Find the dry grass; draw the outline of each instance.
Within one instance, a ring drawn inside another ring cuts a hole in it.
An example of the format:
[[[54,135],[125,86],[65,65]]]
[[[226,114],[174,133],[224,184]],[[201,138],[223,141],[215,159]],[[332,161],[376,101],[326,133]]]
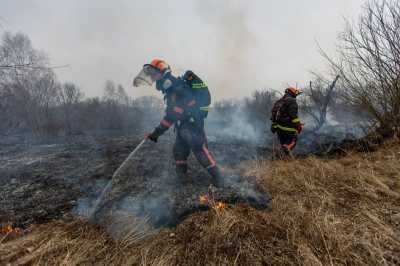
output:
[[[143,235],[143,225],[129,231],[132,236],[116,241],[99,228],[95,228],[82,221],[57,221],[32,228],[22,236],[12,240],[7,240],[0,244],[0,264],[8,263],[34,265],[400,265],[400,142],[392,141],[375,154],[352,154],[339,159],[324,160],[312,157],[296,161],[249,162],[244,168],[251,169],[248,173],[258,177],[265,185],[273,197],[272,211],[268,212],[258,211],[243,205],[234,206],[221,210],[212,209],[208,212],[196,213],[175,228]]]
[[[84,220],[71,220],[55,221],[47,224],[35,226],[31,228],[22,236],[4,243],[0,247],[0,265],[6,264],[11,262],[14,265],[134,265],[171,265],[168,261],[170,254],[158,254],[161,255],[150,259],[148,250],[152,250],[152,244],[145,238],[149,238],[153,232],[141,231],[144,229],[139,222],[141,230],[137,231],[131,230],[126,232],[117,241],[100,228],[92,226]]]

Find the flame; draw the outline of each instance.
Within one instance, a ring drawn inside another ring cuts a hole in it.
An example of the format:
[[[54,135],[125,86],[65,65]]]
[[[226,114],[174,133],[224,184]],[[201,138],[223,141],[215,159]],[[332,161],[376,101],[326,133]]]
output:
[[[222,210],[226,208],[226,204],[222,202],[218,202],[216,203],[214,208],[217,210]]]
[[[3,234],[7,234],[14,233],[19,234],[21,233],[21,229],[15,228],[14,229],[11,225],[7,225],[7,226],[0,228],[0,233]]]
[[[199,196],[199,200],[200,204],[204,205],[208,205],[209,206],[215,210],[222,210],[227,208],[227,204],[223,202],[215,202],[212,196],[211,195],[211,199],[210,196],[206,194],[205,195],[201,195]]]
[[[200,195],[199,198],[199,202],[202,204],[208,204],[209,200],[207,195]]]

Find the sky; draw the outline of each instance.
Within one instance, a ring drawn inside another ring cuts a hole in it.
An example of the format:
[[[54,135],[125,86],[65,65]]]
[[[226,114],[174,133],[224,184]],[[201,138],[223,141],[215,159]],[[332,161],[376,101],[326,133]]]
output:
[[[69,65],[69,67],[55,70],[61,82],[72,81],[79,85],[87,96],[101,96],[106,79],[124,85],[129,95],[136,97],[146,95],[157,95],[157,90],[147,87],[132,88],[132,80],[144,64],[155,58],[164,59],[170,64],[175,74],[180,75],[187,69],[191,69],[205,81],[216,99],[228,99],[248,96],[257,89],[271,88],[277,90],[282,90],[289,85],[308,84],[311,77],[310,71],[324,71],[326,63],[319,53],[317,43],[330,55],[334,55],[338,35],[345,25],[345,18],[355,22],[361,11],[364,0],[305,0],[301,1],[289,0],[171,0],[165,1],[147,0],[143,1],[135,0],[0,0],[0,31],[23,32],[29,36],[35,48],[44,51],[50,57],[52,65]]]

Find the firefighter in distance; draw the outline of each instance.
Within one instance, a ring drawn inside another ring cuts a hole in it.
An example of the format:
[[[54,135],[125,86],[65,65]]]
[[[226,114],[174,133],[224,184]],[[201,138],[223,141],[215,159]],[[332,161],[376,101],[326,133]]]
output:
[[[294,87],[290,87],[285,90],[285,95],[275,103],[272,109],[271,120],[272,124],[271,127],[271,131],[273,134],[277,134],[281,147],[282,151],[287,155],[291,155],[292,150],[295,148],[297,142],[298,136],[302,131],[304,127],[304,125],[300,120],[298,116],[298,105],[296,99],[302,92],[298,89]]]

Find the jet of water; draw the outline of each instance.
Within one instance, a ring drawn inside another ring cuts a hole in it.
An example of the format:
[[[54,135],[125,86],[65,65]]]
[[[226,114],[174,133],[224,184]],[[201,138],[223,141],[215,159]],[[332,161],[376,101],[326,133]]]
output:
[[[104,197],[111,187],[113,181],[120,173],[125,167],[126,165],[137,152],[144,144],[148,138],[144,138],[146,139],[143,139],[118,168],[114,173],[111,179],[106,186],[100,195],[97,199],[89,215],[89,221],[93,222],[93,220],[98,209],[99,204],[102,202]]]

